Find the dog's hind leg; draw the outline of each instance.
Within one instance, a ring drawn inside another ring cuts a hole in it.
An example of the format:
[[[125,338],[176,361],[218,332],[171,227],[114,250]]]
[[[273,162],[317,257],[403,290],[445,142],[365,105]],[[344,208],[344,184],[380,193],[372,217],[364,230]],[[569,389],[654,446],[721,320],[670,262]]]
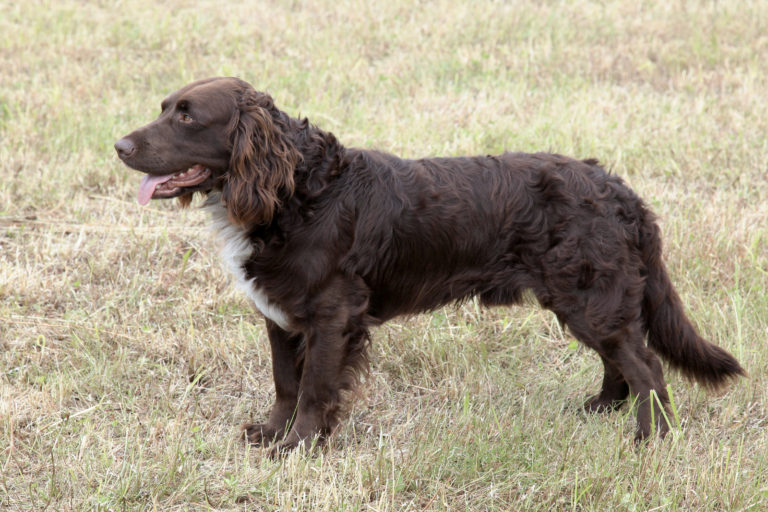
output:
[[[291,426],[296,412],[303,360],[302,346],[303,334],[291,334],[283,330],[273,321],[266,319],[267,330],[270,343],[272,358],[273,377],[275,386],[275,401],[268,419],[265,423],[246,424],[242,426],[246,438],[249,443],[257,445],[268,444],[285,436]]]
[[[618,344],[613,354],[613,361],[628,383],[630,390],[637,400],[637,427],[635,441],[641,441],[651,435],[654,429],[659,436],[663,437],[670,428],[672,419],[669,407],[669,400],[661,364],[657,356],[645,346],[642,329],[637,324],[627,329],[625,337],[626,342]]]
[[[572,332],[583,342],[596,350],[604,361],[606,371],[603,390],[594,400],[598,407],[606,403],[613,403],[614,399],[630,391],[637,401],[637,419],[636,442],[649,437],[654,430],[662,438],[670,428],[669,400],[660,360],[645,346],[641,321],[636,320],[608,334],[600,335],[579,319],[570,319],[568,325]],[[610,384],[605,386],[606,380]]]
[[[596,218],[580,236],[569,236],[547,252],[542,260],[544,272],[542,286],[533,290],[541,303],[552,310],[581,342],[597,351],[604,362],[605,374],[601,393],[587,405],[591,409],[600,409],[627,395],[625,386],[637,399],[637,423],[636,440],[645,439],[655,429],[660,436],[665,435],[670,426],[666,415],[669,401],[660,361],[645,345],[645,329],[642,317],[642,305],[645,282],[641,272],[644,264],[626,242],[623,229],[610,219]]]
[[[604,368],[604,375],[600,393],[588,399],[583,407],[589,412],[608,412],[619,408],[626,400],[629,394],[629,386],[621,373],[616,366],[602,355],[600,355]]]

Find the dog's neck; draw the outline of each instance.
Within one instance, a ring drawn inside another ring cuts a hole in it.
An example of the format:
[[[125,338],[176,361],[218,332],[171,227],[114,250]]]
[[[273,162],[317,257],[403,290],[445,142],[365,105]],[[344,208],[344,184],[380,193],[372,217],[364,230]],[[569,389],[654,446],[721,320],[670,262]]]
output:
[[[306,118],[302,120],[289,117],[286,123],[289,137],[303,158],[296,167],[294,176],[295,188],[294,195],[303,199],[315,197],[324,191],[330,183],[344,172],[345,168],[343,163],[346,150],[331,132],[324,131],[311,124]]]

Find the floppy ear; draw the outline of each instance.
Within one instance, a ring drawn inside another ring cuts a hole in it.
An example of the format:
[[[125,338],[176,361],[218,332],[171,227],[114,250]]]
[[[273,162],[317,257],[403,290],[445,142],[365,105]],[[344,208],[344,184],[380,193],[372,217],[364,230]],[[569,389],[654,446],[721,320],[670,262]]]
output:
[[[178,202],[181,208],[186,208],[191,204],[194,194],[195,193],[188,193],[178,197]]]
[[[259,224],[269,224],[280,205],[280,198],[292,195],[294,188],[294,169],[302,157],[284,130],[286,126],[279,118],[279,112],[268,95],[250,89],[245,91],[238,101],[238,106],[230,125],[232,148],[228,175],[223,187],[222,198],[226,206],[230,220],[238,225]]]

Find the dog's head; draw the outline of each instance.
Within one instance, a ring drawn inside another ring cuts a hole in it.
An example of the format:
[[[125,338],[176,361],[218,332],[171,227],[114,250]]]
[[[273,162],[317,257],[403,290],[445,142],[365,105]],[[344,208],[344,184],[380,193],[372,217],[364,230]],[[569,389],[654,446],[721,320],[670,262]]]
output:
[[[293,172],[301,156],[287,133],[287,117],[276,109],[270,95],[256,91],[247,83],[236,78],[211,78],[192,83],[173,93],[162,102],[160,115],[156,120],[118,140],[114,145],[118,155],[127,166],[146,173],[138,190],[138,201],[143,205],[154,199],[178,197],[182,205],[188,205],[194,193],[220,190],[231,221],[241,225],[269,223],[280,204],[280,200],[294,192]]]

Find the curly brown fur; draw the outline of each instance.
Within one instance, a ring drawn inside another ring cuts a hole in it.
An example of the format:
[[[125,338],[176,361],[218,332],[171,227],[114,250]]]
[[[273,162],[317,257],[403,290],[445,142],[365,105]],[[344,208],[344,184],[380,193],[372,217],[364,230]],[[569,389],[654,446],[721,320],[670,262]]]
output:
[[[494,156],[406,160],[386,153],[343,147],[333,135],[276,109],[271,98],[238,79],[226,78],[198,81],[168,96],[159,119],[115,143],[125,164],[149,174],[140,187],[140,199],[178,197],[186,204],[194,192],[205,193],[223,247],[222,256],[240,287],[267,318],[276,393],[275,405],[265,423],[243,426],[247,440],[259,444],[279,441],[272,453],[310,443],[313,436],[328,434],[338,422],[342,392],[353,388],[367,365],[368,329],[399,315],[421,312],[475,296],[486,306],[518,303],[524,290],[532,290],[541,305],[552,310],[580,341],[598,352],[605,370],[602,390],[585,405],[590,411],[609,410],[623,403],[631,392],[638,398],[637,440],[647,437],[655,428],[662,436],[670,427],[664,417],[669,401],[658,353],[690,377],[713,387],[745,372],[731,355],[701,338],[687,319],[661,259],[661,241],[653,215],[621,179],[606,172],[595,160],[580,161],[558,155],[511,153]]]

